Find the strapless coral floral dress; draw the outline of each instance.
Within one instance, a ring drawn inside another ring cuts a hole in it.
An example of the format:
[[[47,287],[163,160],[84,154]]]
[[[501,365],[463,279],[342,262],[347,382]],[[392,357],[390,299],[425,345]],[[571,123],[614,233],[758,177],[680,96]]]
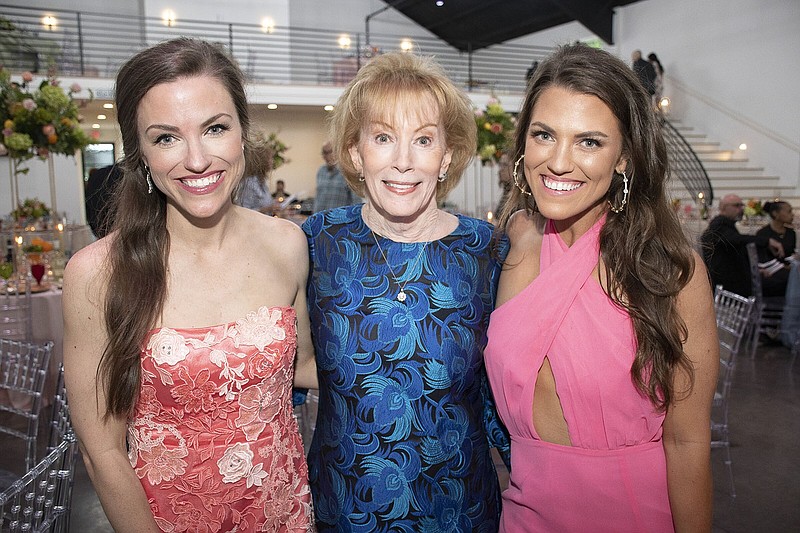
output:
[[[129,423],[128,436],[130,460],[144,488],[157,523],[163,531],[178,532],[313,531],[312,506],[302,442],[293,414],[291,398],[296,341],[296,314],[292,307],[263,307],[236,322],[203,328],[159,328],[150,332],[143,342],[141,386],[134,416]]]

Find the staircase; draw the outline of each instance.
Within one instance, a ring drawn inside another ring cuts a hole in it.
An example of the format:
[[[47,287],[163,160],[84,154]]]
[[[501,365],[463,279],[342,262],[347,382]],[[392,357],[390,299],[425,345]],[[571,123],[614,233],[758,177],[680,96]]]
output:
[[[712,186],[714,195],[713,208],[717,207],[721,198],[727,194],[735,194],[746,200],[753,198],[763,202],[775,198],[787,201],[795,207],[800,209],[800,198],[795,186],[781,185],[779,176],[765,174],[764,168],[750,164],[745,151],[724,148],[717,142],[710,140],[703,134],[677,120],[669,119],[671,123],[690,145],[705,169]],[[669,190],[673,198],[677,198],[684,202],[689,202],[693,200],[681,183],[673,179],[669,186]]]

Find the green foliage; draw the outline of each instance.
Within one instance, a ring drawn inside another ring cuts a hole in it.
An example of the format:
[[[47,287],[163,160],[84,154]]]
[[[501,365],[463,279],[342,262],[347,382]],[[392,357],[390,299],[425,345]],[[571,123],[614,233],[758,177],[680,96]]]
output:
[[[514,116],[504,110],[498,99],[491,97],[488,101],[485,110],[475,109],[475,117],[477,132],[477,154],[482,162],[499,161],[501,156],[509,147],[513,140],[513,136],[516,120]]]

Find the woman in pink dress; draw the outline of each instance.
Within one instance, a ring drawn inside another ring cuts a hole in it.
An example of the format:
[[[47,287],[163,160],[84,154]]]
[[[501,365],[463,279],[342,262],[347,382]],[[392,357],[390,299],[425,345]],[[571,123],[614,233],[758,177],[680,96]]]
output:
[[[232,198],[245,171],[259,173],[265,150],[252,144],[242,74],[223,49],[200,40],[175,39],[137,53],[118,73],[115,103],[125,151],[124,175],[116,195],[113,232],[73,256],[66,270],[64,285],[64,357],[72,417],[89,473],[111,526],[118,532],[195,531],[313,531],[312,508],[302,443],[292,413],[291,386],[317,387],[305,298],[308,258],[306,240],[298,225],[233,205]]]
[[[629,67],[609,54],[583,45],[564,46],[539,67],[524,100],[517,127],[513,174],[516,186],[500,224],[512,243],[498,289],[498,306],[491,316],[486,354],[487,370],[500,414],[511,435],[511,476],[503,498],[501,532],[711,531],[710,411],[719,360],[711,290],[703,263],[691,249],[665,197],[667,153],[648,97]]]

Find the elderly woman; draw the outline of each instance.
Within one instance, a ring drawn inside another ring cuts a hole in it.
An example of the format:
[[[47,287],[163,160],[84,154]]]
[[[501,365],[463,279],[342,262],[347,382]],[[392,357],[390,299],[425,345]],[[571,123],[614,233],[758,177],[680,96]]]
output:
[[[313,531],[311,500],[301,439],[290,407],[293,373],[299,386],[316,387],[316,382],[305,295],[308,256],[305,236],[294,224],[233,205],[231,198],[248,166],[256,169],[257,150],[252,144],[242,73],[223,50],[205,41],[177,38],[138,52],[119,70],[116,99],[125,155],[112,233],[76,254],[70,261],[64,278],[64,348],[65,374],[74,424],[89,474],[109,521],[117,532],[194,531]]]
[[[492,245],[492,228],[488,223],[442,211],[436,205],[454,188],[476,148],[476,132],[470,102],[431,61],[408,54],[392,53],[374,58],[345,89],[331,119],[337,157],[349,184],[366,203],[315,214],[302,225],[310,243],[311,267],[308,297],[320,387],[319,415],[308,461],[319,531],[444,531],[485,532],[497,530],[500,508],[498,481],[490,451],[489,438],[502,440],[503,434],[493,415],[482,357],[500,264]]]
[[[710,411],[719,362],[715,318],[709,282],[702,262],[688,244],[665,196],[667,155],[650,99],[632,71],[609,53],[581,45],[562,47],[540,65],[523,102],[516,133],[513,177],[517,183],[501,225],[508,233],[511,246],[498,289],[498,306],[491,318],[485,362],[500,414],[513,440],[509,488],[503,494],[502,532],[548,531],[623,532],[711,531]]]

